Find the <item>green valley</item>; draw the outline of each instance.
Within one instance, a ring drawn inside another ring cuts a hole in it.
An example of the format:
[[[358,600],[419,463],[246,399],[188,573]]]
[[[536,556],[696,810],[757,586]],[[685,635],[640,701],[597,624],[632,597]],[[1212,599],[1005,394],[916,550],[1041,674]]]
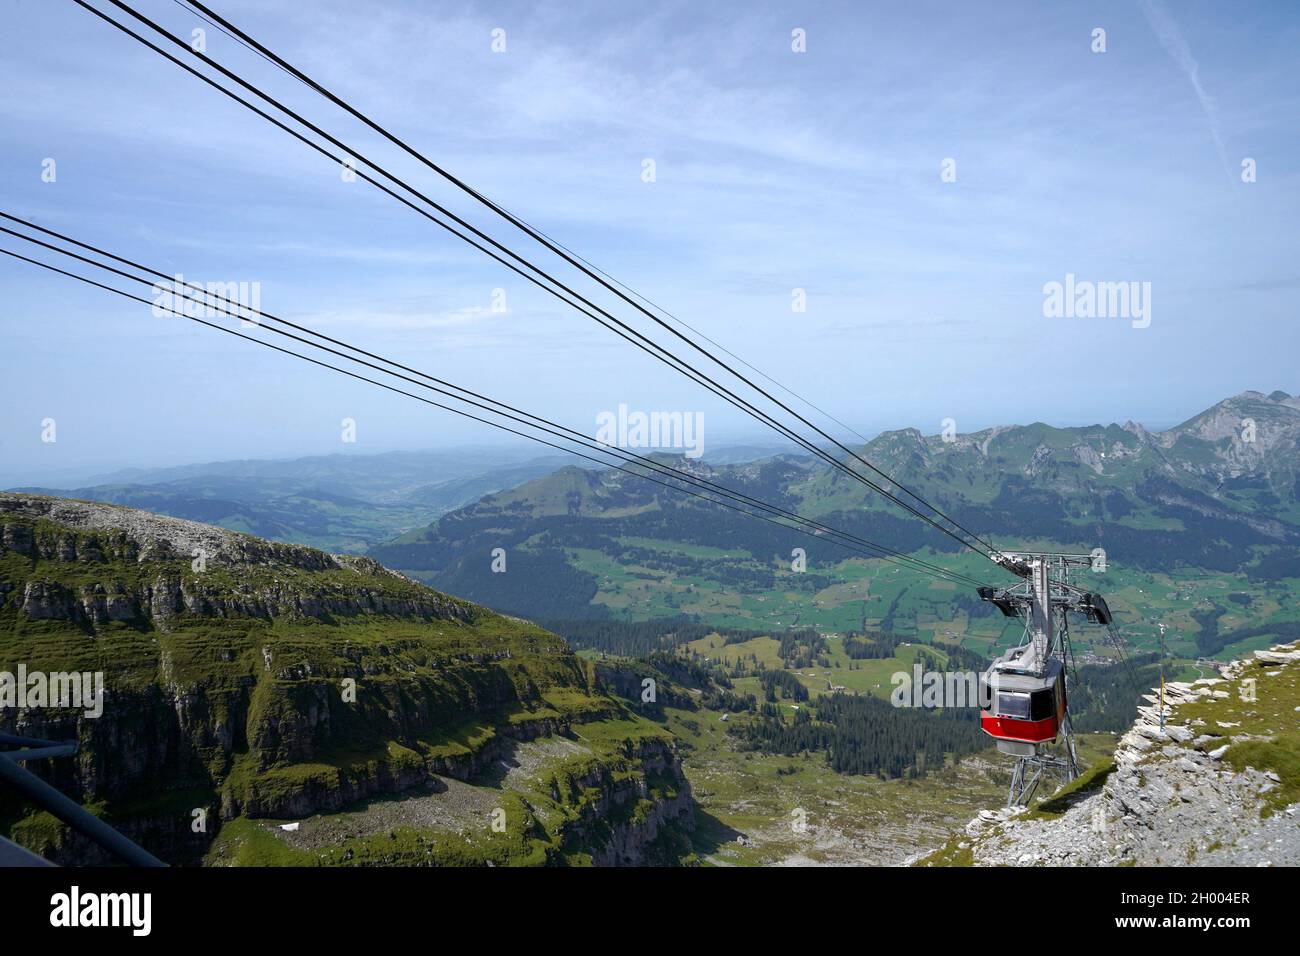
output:
[[[0,495],[0,668],[106,673],[104,718],[87,720],[70,711],[3,711],[4,732],[79,741],[87,759],[51,766],[51,780],[169,861],[211,865],[453,865],[905,863],[944,844],[955,825],[1004,798],[1008,769],[968,708],[930,711],[890,707],[890,694],[913,669],[975,674],[1021,637],[1021,628],[965,587],[843,552],[829,539],[749,520],[615,472],[567,467],[531,475],[369,549],[369,556],[329,553],[112,505],[22,494]],[[1077,628],[1070,706],[1085,761],[1105,759],[1158,675],[1161,650],[1169,680],[1208,676],[1211,664],[1297,634],[1300,399],[1248,392],[1162,434],[1132,426],[998,428],[948,441],[911,431],[882,434],[863,452],[967,525],[1001,543],[1095,554],[1085,585],[1105,594],[1121,625],[1125,658],[1099,627]],[[783,456],[684,465],[716,480],[983,581],[997,570],[808,458]],[[58,860],[99,860],[98,852],[48,816],[0,803],[0,831]],[[399,471],[386,479],[394,512],[358,506],[358,537],[334,523],[323,539],[371,541],[408,509],[419,474]],[[245,466],[238,477],[258,514],[299,510],[298,500],[255,485],[284,479]],[[148,475],[215,489],[230,476]],[[1231,424],[1247,416],[1256,422],[1255,443],[1240,442]],[[302,517],[275,526],[286,543],[305,536]]]
[[[1003,547],[1076,551],[1100,556],[1088,584],[1105,593],[1134,649],[1151,653],[1161,644],[1188,664],[1202,657],[1228,657],[1298,632],[1300,579],[1300,400],[1283,393],[1248,393],[1224,401],[1169,431],[1154,433],[1136,424],[1064,428],[1041,425],[1001,427],[947,439],[910,430],[883,434],[861,450],[865,458]],[[828,635],[875,628],[988,655],[1019,639],[1019,632],[966,588],[844,553],[832,540],[774,527],[647,484],[628,474],[567,468],[464,507],[369,552],[383,562],[442,588],[498,607],[547,619],[593,618],[613,622],[685,617],[715,626],[759,629],[812,628]],[[684,465],[724,484],[980,580],[992,577],[987,561],[925,527],[884,499],[808,458],[778,456],[745,463]],[[1095,634],[1075,635],[1084,650],[1105,656],[1112,652]],[[508,572],[492,571],[494,549],[507,554]],[[797,547],[806,553],[806,569],[796,570]]]

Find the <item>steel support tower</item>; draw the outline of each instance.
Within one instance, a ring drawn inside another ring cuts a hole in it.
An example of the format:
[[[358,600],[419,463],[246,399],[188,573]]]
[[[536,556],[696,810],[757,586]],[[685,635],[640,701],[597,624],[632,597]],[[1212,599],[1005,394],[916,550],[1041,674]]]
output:
[[[1023,743],[999,740],[999,748],[1017,758],[1008,792],[1007,806],[1026,805],[1045,778],[1055,777],[1066,783],[1076,778],[1080,773],[1067,693],[1077,680],[1070,638],[1070,614],[1080,614],[1090,621],[1111,627],[1111,614],[1103,598],[1070,583],[1085,569],[1094,567],[1092,555],[1034,552],[1007,552],[1003,564],[1016,569],[1026,580],[1010,588],[980,588],[980,597],[998,606],[1006,616],[1022,619],[1025,631],[1018,649],[1018,668],[1037,677],[1045,676],[1052,661],[1059,660],[1065,672],[1067,692],[1065,712],[1057,738],[1049,743]],[[996,678],[995,669],[991,669],[992,680]]]

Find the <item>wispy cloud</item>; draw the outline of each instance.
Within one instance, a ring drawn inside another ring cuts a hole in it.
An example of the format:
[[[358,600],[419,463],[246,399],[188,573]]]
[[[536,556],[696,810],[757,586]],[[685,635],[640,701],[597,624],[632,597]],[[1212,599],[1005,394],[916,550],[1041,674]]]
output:
[[[1142,10],[1162,46],[1186,76],[1194,91],[1205,117],[1208,128],[1216,146],[1226,175],[1232,184],[1236,181],[1229,162],[1224,141],[1220,131],[1216,102],[1206,91],[1200,77],[1199,66],[1177,24],[1169,13],[1155,0],[1141,0]]]

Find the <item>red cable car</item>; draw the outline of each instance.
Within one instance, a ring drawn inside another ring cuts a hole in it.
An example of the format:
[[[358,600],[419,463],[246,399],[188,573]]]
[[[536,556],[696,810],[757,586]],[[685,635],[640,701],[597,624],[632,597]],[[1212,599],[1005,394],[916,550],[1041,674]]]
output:
[[[1008,652],[993,664],[980,680],[981,729],[996,739],[999,751],[1019,756],[1036,755],[1039,745],[1054,742],[1064,723],[1066,711],[1065,670],[1062,660],[1050,659],[1040,675],[1031,667],[1034,656],[1032,644]]]

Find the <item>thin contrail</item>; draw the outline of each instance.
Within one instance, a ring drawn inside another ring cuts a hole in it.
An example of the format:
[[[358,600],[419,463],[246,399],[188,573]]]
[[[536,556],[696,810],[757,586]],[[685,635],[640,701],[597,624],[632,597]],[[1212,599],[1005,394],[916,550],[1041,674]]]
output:
[[[1187,43],[1173,18],[1154,0],[1141,0],[1141,8],[1161,45],[1185,74],[1191,84],[1206,118],[1207,124],[1218,150],[1224,170],[1230,182],[1235,185],[1234,173],[1229,163],[1226,148],[1218,127],[1217,108],[1213,98],[1205,91],[1199,76],[1199,67]]]

